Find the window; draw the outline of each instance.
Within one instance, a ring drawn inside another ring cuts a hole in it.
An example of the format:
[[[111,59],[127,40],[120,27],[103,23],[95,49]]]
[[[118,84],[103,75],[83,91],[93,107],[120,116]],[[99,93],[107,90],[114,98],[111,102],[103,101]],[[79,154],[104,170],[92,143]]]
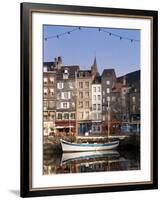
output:
[[[83,88],[83,82],[79,82],[79,88]]]
[[[44,88],[44,95],[47,95],[48,93],[48,89],[46,88]]]
[[[93,110],[96,110],[96,104],[93,104]]]
[[[50,120],[54,120],[55,116],[54,118],[54,112],[50,112]]]
[[[103,98],[103,103],[105,103],[105,98]]]
[[[101,110],[101,104],[98,104],[98,110]]]
[[[57,115],[57,119],[60,120],[62,119],[62,113],[58,113]]]
[[[70,89],[74,89],[74,84],[71,82],[69,82],[69,87]]]
[[[43,112],[43,116],[44,120],[47,120],[48,118],[48,112]]]
[[[49,101],[49,108],[54,108],[54,101]]]
[[[50,80],[50,84],[53,84],[54,82],[54,77],[50,77],[49,80]]]
[[[43,105],[45,109],[48,105],[48,102],[47,101],[43,101]]]
[[[61,93],[57,93],[57,100],[60,100],[61,98]]]
[[[44,66],[44,70],[42,71],[47,72],[47,66]]]
[[[96,92],[96,87],[93,87],[93,92]]]
[[[72,108],[76,107],[75,106],[75,102],[72,102],[71,105]]]
[[[86,101],[85,104],[86,108],[89,108],[89,101]]]
[[[102,117],[101,113],[98,113],[98,120],[101,120],[102,118]]]
[[[64,119],[67,120],[69,119],[69,113],[64,113]]]
[[[69,75],[68,71],[69,70],[65,69],[63,75],[63,79],[68,79]]]
[[[58,83],[57,84],[57,88],[59,89],[63,89],[63,84],[64,83],[60,82]]]
[[[126,94],[127,90],[125,89],[123,89],[123,94]]]
[[[132,98],[132,102],[135,103],[136,99],[134,95]]]
[[[112,96],[112,100],[113,102],[116,101],[116,97],[114,96]]]
[[[103,90],[103,95],[104,97],[105,93]]]
[[[71,95],[71,93],[69,92],[62,92],[61,95],[61,99],[70,99]]]
[[[59,102],[58,101],[56,105],[57,109],[60,109],[61,107],[61,103]]]
[[[55,89],[51,88],[49,90],[51,96],[55,95],[54,94],[54,90]]]
[[[96,100],[96,95],[93,95],[93,99]]]
[[[89,119],[89,112],[85,112],[85,115],[86,119]]]
[[[43,83],[46,84],[48,83],[48,78],[46,77],[43,79]]]
[[[98,95],[98,100],[101,100],[101,95]]]
[[[85,82],[85,87],[88,88],[89,88],[89,82]]]
[[[70,117],[71,119],[75,119],[75,113],[71,113]]]
[[[83,108],[83,102],[80,101],[79,104],[79,108]]]
[[[69,75],[69,74],[64,73],[63,75],[63,79],[68,79]]]
[[[89,92],[85,92],[85,97],[88,98],[89,98]]]
[[[93,120],[97,120],[97,113],[93,113]]]
[[[63,95],[63,99],[68,99],[68,92],[64,92]]]
[[[98,92],[101,92],[101,88],[102,87],[98,86]]]
[[[110,88],[107,88],[107,93],[110,93]]]
[[[79,115],[79,119],[83,119],[84,115],[83,112],[80,112]]]
[[[67,102],[62,102],[62,106],[60,107],[65,108],[69,108],[69,103]]]
[[[107,101],[110,101],[110,97],[108,95],[107,97]]]
[[[107,85],[110,85],[110,81],[108,79],[106,82]]]
[[[83,98],[83,92],[79,92],[79,97],[82,98]]]

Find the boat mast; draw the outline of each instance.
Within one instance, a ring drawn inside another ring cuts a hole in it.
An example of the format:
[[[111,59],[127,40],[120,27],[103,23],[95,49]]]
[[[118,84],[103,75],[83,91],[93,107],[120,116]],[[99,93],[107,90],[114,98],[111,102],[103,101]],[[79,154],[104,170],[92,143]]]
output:
[[[76,111],[75,115],[76,123],[76,129],[75,127],[76,131],[75,135],[77,138],[78,133],[78,129],[77,116],[77,109],[78,111],[77,106],[78,106],[77,103],[77,71],[75,71],[75,103]]]
[[[107,118],[108,121],[108,128],[107,137],[109,140],[110,132],[110,101],[108,99],[108,109],[107,107],[108,111],[108,115],[107,113],[108,119]]]

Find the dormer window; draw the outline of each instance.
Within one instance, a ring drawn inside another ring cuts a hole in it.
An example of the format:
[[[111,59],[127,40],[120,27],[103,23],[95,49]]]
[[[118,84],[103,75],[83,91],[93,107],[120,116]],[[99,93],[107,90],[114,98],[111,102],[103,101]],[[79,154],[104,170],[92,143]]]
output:
[[[47,72],[47,66],[44,66],[43,71],[46,72]]]

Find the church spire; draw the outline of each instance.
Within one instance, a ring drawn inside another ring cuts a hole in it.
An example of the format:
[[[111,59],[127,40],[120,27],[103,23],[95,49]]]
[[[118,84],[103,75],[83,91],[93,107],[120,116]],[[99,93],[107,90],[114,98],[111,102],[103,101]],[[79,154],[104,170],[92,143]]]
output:
[[[91,67],[91,71],[93,76],[95,77],[98,73],[97,62],[96,57],[95,55],[93,65]]]
[[[93,66],[97,67],[97,64],[96,57],[95,55]]]

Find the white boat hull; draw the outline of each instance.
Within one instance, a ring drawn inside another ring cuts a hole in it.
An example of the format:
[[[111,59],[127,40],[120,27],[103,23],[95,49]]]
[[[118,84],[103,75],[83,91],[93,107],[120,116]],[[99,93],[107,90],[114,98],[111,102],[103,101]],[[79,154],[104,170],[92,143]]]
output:
[[[82,143],[80,144],[76,143],[72,143],[62,140],[60,140],[63,152],[77,152],[92,151],[99,151],[110,150],[115,148],[118,147],[119,143],[119,141],[116,141],[107,143],[99,144],[101,143],[95,144],[90,144]]]

